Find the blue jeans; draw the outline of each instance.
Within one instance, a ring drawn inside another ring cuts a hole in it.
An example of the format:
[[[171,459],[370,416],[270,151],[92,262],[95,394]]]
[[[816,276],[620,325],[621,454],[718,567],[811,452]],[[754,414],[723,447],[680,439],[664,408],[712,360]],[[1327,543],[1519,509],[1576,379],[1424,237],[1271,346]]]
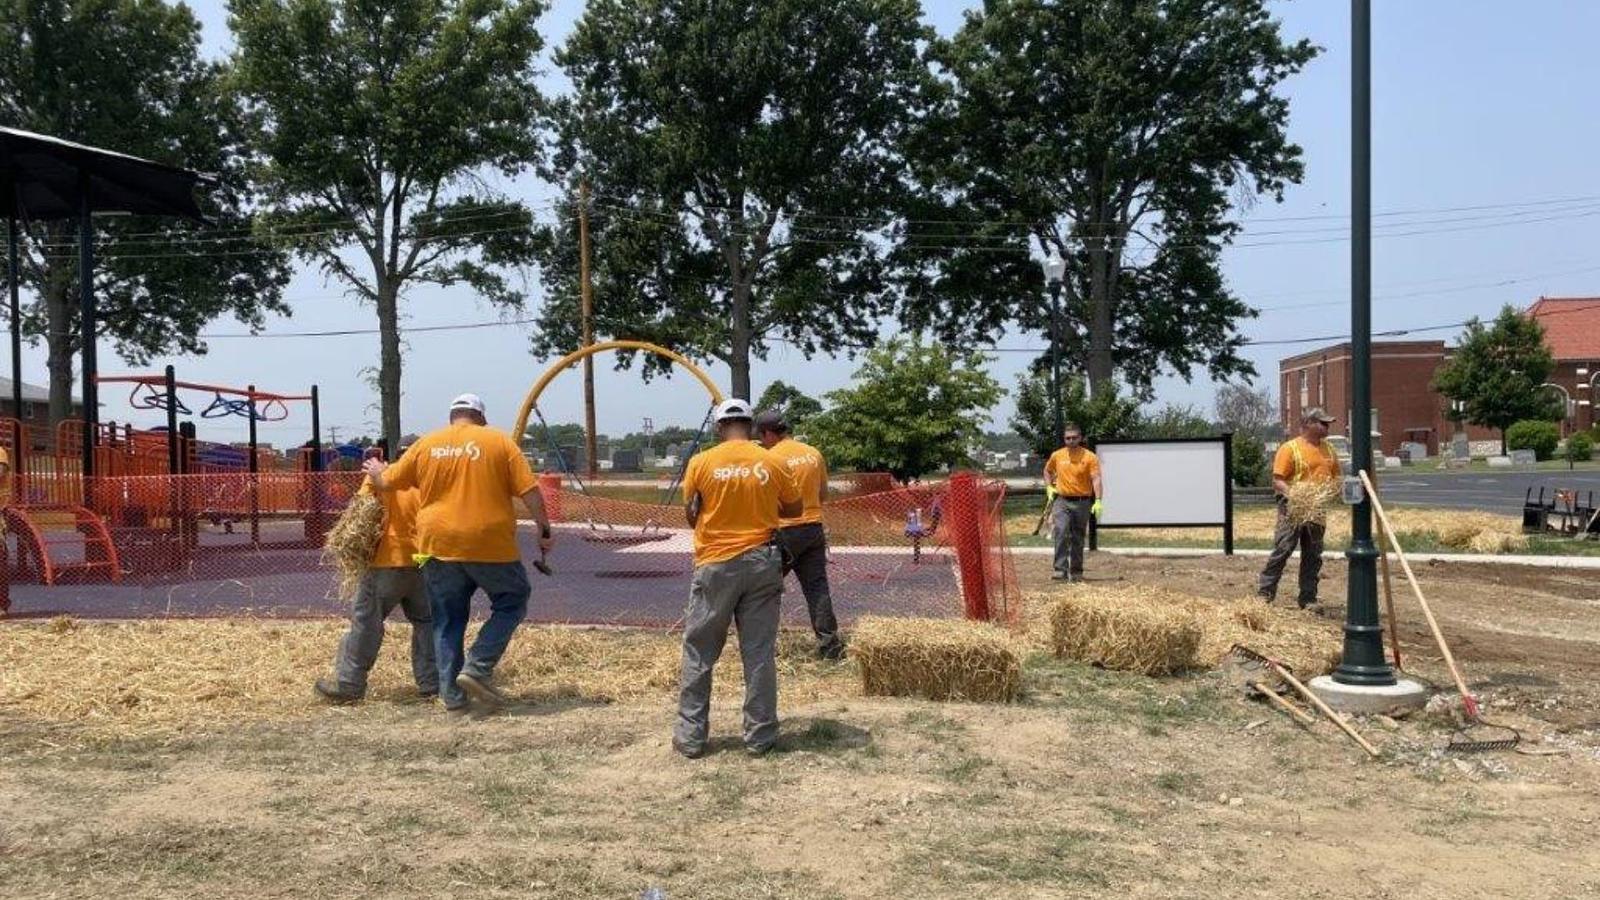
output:
[[[455,684],[456,677],[464,671],[473,677],[488,678],[507,647],[516,628],[524,620],[531,588],[521,562],[494,563],[453,562],[433,559],[424,564],[422,571],[432,611],[441,698],[447,708],[458,708],[468,703],[467,697]],[[470,652],[463,654],[464,636],[470,613],[472,596],[480,587],[489,598],[491,614],[480,630]]]

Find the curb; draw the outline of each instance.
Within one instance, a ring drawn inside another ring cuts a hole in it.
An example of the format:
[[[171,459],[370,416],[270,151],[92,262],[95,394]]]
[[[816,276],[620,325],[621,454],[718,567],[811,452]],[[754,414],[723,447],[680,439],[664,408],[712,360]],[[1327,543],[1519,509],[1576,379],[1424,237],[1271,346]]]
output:
[[[1600,557],[1540,555],[1489,555],[1422,553],[1408,553],[1407,558],[1413,562],[1434,563],[1529,566],[1585,570],[1600,570]],[[1156,547],[1116,547],[1103,549],[1098,552],[1122,556],[1140,556],[1160,558],[1202,558],[1222,555],[1220,549]],[[1021,555],[1052,555],[1053,547],[1011,547],[1011,553]],[[1234,556],[1263,558],[1269,555],[1270,551],[1258,549],[1235,549]],[[1324,560],[1337,559],[1343,556],[1343,552],[1324,552]]]

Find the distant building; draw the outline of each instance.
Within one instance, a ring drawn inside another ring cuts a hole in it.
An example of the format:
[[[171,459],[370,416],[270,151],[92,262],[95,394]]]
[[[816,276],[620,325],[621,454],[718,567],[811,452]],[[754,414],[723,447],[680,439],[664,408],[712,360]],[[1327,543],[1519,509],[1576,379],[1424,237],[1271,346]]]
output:
[[[49,428],[49,389],[25,382],[22,383],[22,406],[19,413],[13,399],[13,381],[8,378],[0,378],[0,418],[14,418],[26,425],[42,428]],[[81,398],[74,396],[71,402],[69,417],[81,419],[82,413]]]
[[[1460,428],[1448,419],[1448,403],[1432,386],[1434,375],[1451,351],[1443,341],[1376,341],[1372,342],[1372,428],[1385,455],[1395,455],[1402,443],[1425,444],[1431,457],[1459,431],[1465,431],[1471,441],[1499,441],[1498,431],[1474,426]],[[1540,298],[1526,312],[1545,326],[1546,342],[1558,364],[1548,387],[1566,402],[1567,415],[1562,427],[1564,434],[1596,425],[1594,395],[1600,391],[1600,297],[1586,298]],[[1351,346],[1347,341],[1281,359],[1278,380],[1281,420],[1287,435],[1297,433],[1302,412],[1309,407],[1321,407],[1337,419],[1331,430],[1336,434],[1350,435]]]

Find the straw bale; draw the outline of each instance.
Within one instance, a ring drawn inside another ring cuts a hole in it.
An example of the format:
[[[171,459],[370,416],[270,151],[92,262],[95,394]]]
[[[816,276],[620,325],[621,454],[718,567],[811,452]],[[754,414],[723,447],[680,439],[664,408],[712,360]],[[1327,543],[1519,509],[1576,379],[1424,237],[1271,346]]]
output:
[[[1340,491],[1338,485],[1328,480],[1308,479],[1291,483],[1286,494],[1286,514],[1289,524],[1296,527],[1314,523],[1321,524],[1326,523],[1328,507],[1339,498]]]
[[[1050,612],[1051,647],[1056,655],[1118,670],[1138,672],[1149,675],[1164,675],[1192,667],[1204,634],[1193,611],[1186,606],[1182,596],[1161,588],[1082,587],[1061,598]]]
[[[1021,684],[1021,661],[1009,634],[997,626],[972,621],[874,617],[861,618],[849,643],[849,654],[860,666],[863,692],[868,695],[921,697],[933,700],[1010,701],[1017,697]]]
[[[73,727],[69,734],[84,740],[214,732],[242,725],[323,714],[327,708],[314,697],[310,682],[328,672],[345,625],[335,621],[175,620],[107,623],[58,618],[43,623],[7,624],[0,633],[0,716]],[[668,702],[677,689],[681,639],[678,635],[652,630],[522,626],[496,669],[496,678],[511,695],[527,703],[569,698],[592,702]],[[778,671],[785,703],[805,703],[859,695],[851,666],[816,660],[811,634],[785,631],[778,644]],[[392,621],[369,683],[367,703],[416,703],[409,662],[408,624]],[[730,641],[715,672],[715,692],[721,702],[734,702],[744,689],[736,642]]]
[[[385,512],[381,500],[370,494],[357,494],[349,503],[327,533],[322,560],[335,568],[338,578],[338,597],[347,599],[353,596],[369,565],[383,533]]]
[[[1190,669],[1217,667],[1236,642],[1279,658],[1307,677],[1329,671],[1338,663],[1341,643],[1337,629],[1296,609],[1270,607],[1257,598],[1228,601],[1208,599],[1157,586],[1105,586],[1077,588],[1050,607],[1049,622],[1051,648],[1056,654],[1113,669],[1159,675]]]

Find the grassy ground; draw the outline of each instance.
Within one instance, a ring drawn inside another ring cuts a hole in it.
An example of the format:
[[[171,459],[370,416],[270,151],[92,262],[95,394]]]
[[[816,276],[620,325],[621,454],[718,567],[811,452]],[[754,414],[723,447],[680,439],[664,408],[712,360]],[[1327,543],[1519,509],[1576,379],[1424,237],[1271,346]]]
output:
[[[268,645],[289,643],[288,629],[314,628],[331,654],[333,627],[256,622],[263,639],[239,645],[240,658],[281,657],[291,663],[269,715],[239,718],[236,702],[184,674],[185,655],[216,653],[201,641],[158,631],[171,671],[163,692],[133,693],[131,705],[74,706],[70,676],[24,698],[16,680],[41,670],[29,660],[92,629],[108,629],[86,665],[114,684],[118,636],[175,626],[0,626],[0,809],[0,879],[5,897],[335,897],[633,898],[654,887],[670,898],[1087,897],[1553,898],[1595,895],[1600,881],[1588,859],[1600,806],[1600,667],[1592,581],[1520,569],[1473,566],[1426,570],[1460,659],[1495,718],[1521,727],[1543,755],[1440,756],[1452,727],[1447,716],[1358,723],[1386,754],[1372,763],[1326,723],[1302,730],[1213,673],[1152,681],[1030,654],[1021,702],[1001,706],[860,697],[853,661],[784,674],[783,735],[773,756],[751,760],[739,752],[736,673],[727,671],[714,712],[713,754],[692,763],[670,753],[671,689],[643,664],[672,639],[641,632],[582,632],[584,654],[535,652],[506,681],[522,702],[505,715],[461,719],[403,696],[405,626],[395,626],[379,675],[389,686],[362,707],[326,708],[311,702],[306,684],[318,667]],[[1091,577],[1126,584],[1182,585],[1204,596],[1235,597],[1254,572],[1247,560],[1142,560],[1093,556]],[[1401,633],[1414,673],[1444,679],[1415,610],[1403,610]],[[141,703],[183,703],[194,715],[156,730],[119,728]],[[1051,600],[1042,561],[1024,557],[1018,566],[1038,608]],[[578,673],[603,664],[613,640],[617,691],[593,691]],[[1343,593],[1342,566],[1330,564],[1323,594],[1336,605]],[[546,629],[528,629],[519,642],[554,641]]]

